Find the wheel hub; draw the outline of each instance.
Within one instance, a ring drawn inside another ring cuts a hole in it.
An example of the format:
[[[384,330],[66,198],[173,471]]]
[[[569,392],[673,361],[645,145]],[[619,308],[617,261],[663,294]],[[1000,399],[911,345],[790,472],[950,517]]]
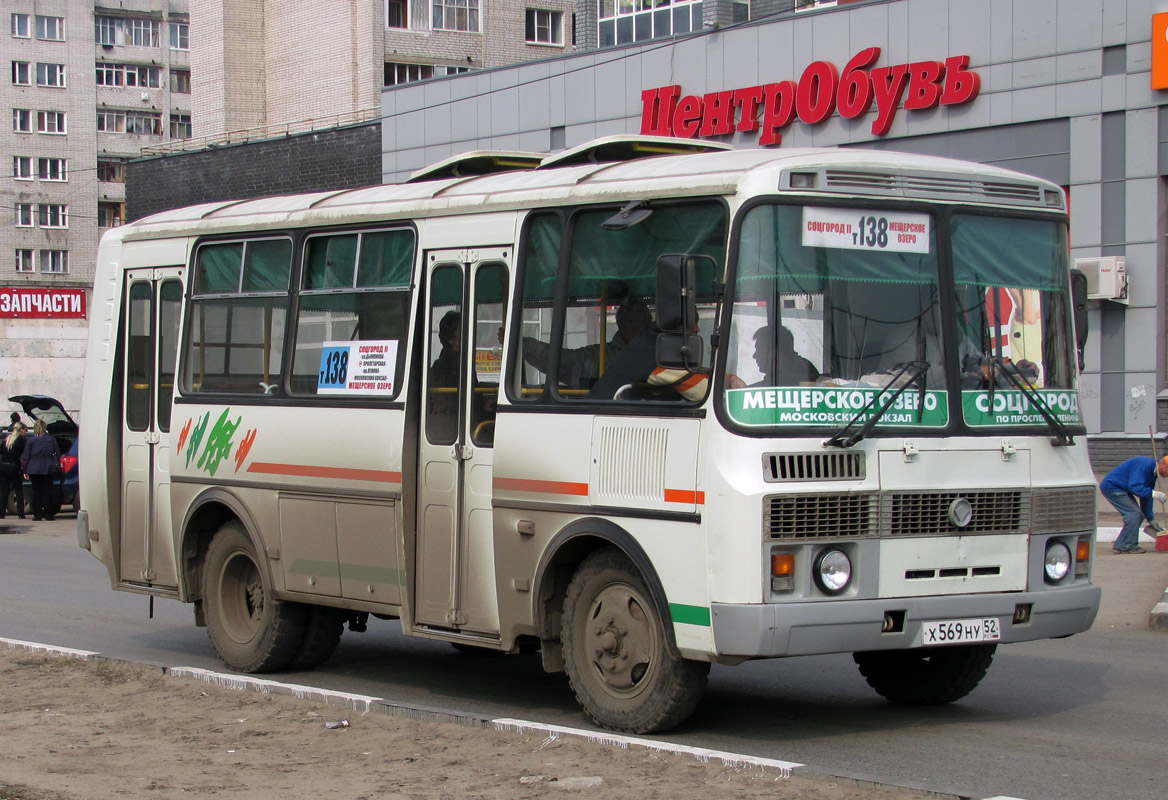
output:
[[[655,631],[644,609],[642,598],[628,586],[615,585],[604,588],[597,596],[592,605],[585,646],[596,674],[605,688],[614,693],[623,695],[637,691],[652,665],[651,655],[655,645]]]

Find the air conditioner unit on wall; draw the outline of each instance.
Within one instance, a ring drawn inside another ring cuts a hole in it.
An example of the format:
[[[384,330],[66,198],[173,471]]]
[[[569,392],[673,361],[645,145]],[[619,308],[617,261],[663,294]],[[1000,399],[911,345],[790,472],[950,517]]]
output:
[[[1087,277],[1088,299],[1095,300],[1111,300],[1127,304],[1127,282],[1125,257],[1120,256],[1110,256],[1106,257],[1082,258],[1075,259],[1074,266]]]

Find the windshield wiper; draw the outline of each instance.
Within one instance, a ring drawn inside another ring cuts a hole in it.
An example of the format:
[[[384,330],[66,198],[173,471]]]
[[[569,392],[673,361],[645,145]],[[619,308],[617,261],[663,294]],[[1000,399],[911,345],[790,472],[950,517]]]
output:
[[[921,391],[924,391],[923,375],[931,365],[926,361],[913,361],[902,365],[898,372],[878,391],[862,409],[858,411],[848,423],[823,443],[825,447],[832,446],[848,448],[854,445],[865,437],[901,394],[910,386],[921,380]],[[845,434],[872,408],[878,398],[899,380],[905,374],[911,372],[911,377],[900,385],[858,431],[845,438]]]
[[[1027,399],[1043,418],[1046,423],[1056,434],[1051,440],[1052,446],[1074,446],[1074,440],[1064,424],[1055,417],[1041,397],[1029,383],[1024,380],[1018,367],[1010,361],[1004,361],[994,355],[990,357],[991,370],[991,388],[994,383],[994,367],[1003,367],[1002,372],[1008,379]]]

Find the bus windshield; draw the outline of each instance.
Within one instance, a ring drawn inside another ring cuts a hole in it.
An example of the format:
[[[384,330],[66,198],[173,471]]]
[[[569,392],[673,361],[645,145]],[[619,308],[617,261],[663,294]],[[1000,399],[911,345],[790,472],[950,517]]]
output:
[[[1066,229],[1064,222],[962,213],[944,218],[925,210],[768,204],[749,209],[740,228],[725,382],[727,411],[734,422],[747,427],[835,427],[864,420],[900,389],[876,425],[948,430],[956,421],[973,428],[1047,425],[1047,412],[1064,425],[1079,426],[1067,281]],[[952,293],[954,313],[948,318],[944,293]],[[939,266],[945,261],[952,263],[952,284]]]

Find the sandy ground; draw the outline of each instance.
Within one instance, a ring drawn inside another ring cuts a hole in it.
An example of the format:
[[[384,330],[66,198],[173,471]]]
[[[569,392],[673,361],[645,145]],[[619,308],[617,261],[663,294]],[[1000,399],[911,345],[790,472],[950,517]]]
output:
[[[845,781],[782,774],[781,769],[733,766],[638,748],[623,749],[572,738],[558,738],[393,717],[375,713],[362,715],[289,697],[238,691],[110,661],[88,661],[0,646],[0,800],[93,800],[123,796],[158,798],[329,798],[482,798],[496,800],[573,796],[684,800],[710,797],[818,800],[904,800],[929,796],[912,790],[882,790]],[[346,729],[328,727],[342,718],[351,723]]]

